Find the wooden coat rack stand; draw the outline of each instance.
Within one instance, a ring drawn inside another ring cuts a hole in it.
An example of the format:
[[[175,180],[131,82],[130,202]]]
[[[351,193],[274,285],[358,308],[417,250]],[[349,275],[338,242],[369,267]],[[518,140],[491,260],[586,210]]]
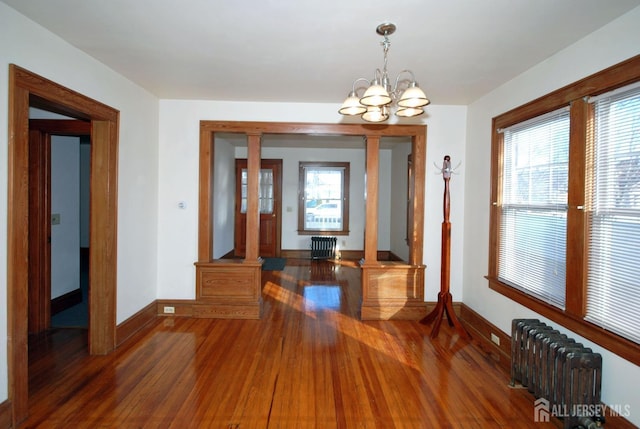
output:
[[[443,209],[444,219],[442,226],[441,274],[441,286],[436,307],[426,316],[420,322],[426,324],[434,321],[430,337],[434,338],[438,335],[441,323],[445,314],[447,318],[449,325],[455,328],[459,335],[464,338],[469,339],[470,335],[458,319],[453,309],[452,300],[452,296],[450,292],[450,270],[451,226],[449,221],[450,207],[449,182],[452,172],[450,156],[445,155],[442,170],[444,185]]]

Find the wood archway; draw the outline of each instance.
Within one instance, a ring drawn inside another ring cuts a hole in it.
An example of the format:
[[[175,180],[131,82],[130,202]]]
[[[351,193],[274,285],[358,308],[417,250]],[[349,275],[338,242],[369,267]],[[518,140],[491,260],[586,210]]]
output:
[[[362,265],[362,319],[409,319],[418,320],[426,314],[424,299],[423,241],[426,145],[426,125],[402,125],[334,124],[200,121],[198,260],[196,264],[196,299],[192,313],[195,317],[214,317],[259,318],[261,313],[261,263],[258,256],[259,228],[258,188],[261,153],[261,136],[268,134],[281,134],[319,136],[363,136],[366,140],[366,188],[365,225],[377,225],[380,138],[386,137],[410,137],[412,144],[413,179],[408,190],[411,197],[408,220],[409,263],[378,261],[377,256],[378,235],[377,228],[365,228],[364,261]],[[215,133],[239,133],[247,136],[248,183],[246,239],[246,255],[243,261],[213,260],[213,174]]]
[[[14,65],[10,65],[9,74],[8,208],[7,267],[7,300],[9,340],[8,344],[9,390],[14,427],[28,416],[28,266],[29,244],[28,218],[29,119],[29,107],[36,107],[71,117],[90,121],[92,145],[91,154],[90,249],[89,350],[91,354],[106,354],[115,349],[116,337],[116,312],[117,156],[119,111]]]

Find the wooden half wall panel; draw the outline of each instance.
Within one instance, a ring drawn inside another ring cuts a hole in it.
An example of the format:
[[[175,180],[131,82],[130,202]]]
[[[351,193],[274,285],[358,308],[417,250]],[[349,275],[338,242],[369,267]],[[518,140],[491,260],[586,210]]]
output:
[[[419,320],[426,315],[426,307],[424,301],[424,266],[420,265],[416,266],[389,261],[383,263],[362,265],[362,299],[361,316],[362,320],[383,320],[394,319]]]
[[[259,319],[261,314],[262,299],[261,294],[261,271],[262,265],[261,261],[251,262],[244,260],[218,260],[213,262],[203,263],[196,263],[196,301],[193,306],[193,317],[230,318]]]

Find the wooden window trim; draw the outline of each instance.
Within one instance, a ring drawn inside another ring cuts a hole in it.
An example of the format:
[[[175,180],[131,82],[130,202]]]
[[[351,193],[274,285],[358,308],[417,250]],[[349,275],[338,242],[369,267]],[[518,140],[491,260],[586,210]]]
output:
[[[593,106],[586,102],[586,97],[598,95],[624,86],[640,80],[640,55],[638,55],[496,117],[492,121],[492,141],[489,262],[487,279],[491,289],[519,303],[635,364],[640,366],[640,345],[584,320],[586,302],[587,214],[578,207],[584,206],[588,164],[586,158],[586,150],[592,139]],[[498,269],[501,185],[499,178],[503,163],[502,153],[503,137],[499,130],[564,106],[570,106],[571,118],[569,164],[567,231],[567,270],[565,311],[557,308],[505,284],[498,279]]]
[[[350,162],[308,162],[302,161],[299,163],[298,202],[298,235],[349,235],[349,212],[350,200],[349,196],[350,184]],[[305,201],[303,197],[305,189],[305,180],[304,169],[309,167],[338,168],[344,169],[343,185],[342,196],[343,194],[342,230],[336,230],[304,229],[305,221],[304,217],[305,213]]]

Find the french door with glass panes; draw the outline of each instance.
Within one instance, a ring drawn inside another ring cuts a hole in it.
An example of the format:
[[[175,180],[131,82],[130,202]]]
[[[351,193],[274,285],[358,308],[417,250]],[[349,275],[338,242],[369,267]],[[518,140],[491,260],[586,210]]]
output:
[[[259,177],[259,209],[260,213],[259,234],[259,256],[264,257],[280,257],[281,207],[282,181],[282,159],[262,159]],[[247,188],[247,159],[236,159],[236,182],[235,217],[234,250],[234,257],[244,257],[246,250],[246,228]]]

